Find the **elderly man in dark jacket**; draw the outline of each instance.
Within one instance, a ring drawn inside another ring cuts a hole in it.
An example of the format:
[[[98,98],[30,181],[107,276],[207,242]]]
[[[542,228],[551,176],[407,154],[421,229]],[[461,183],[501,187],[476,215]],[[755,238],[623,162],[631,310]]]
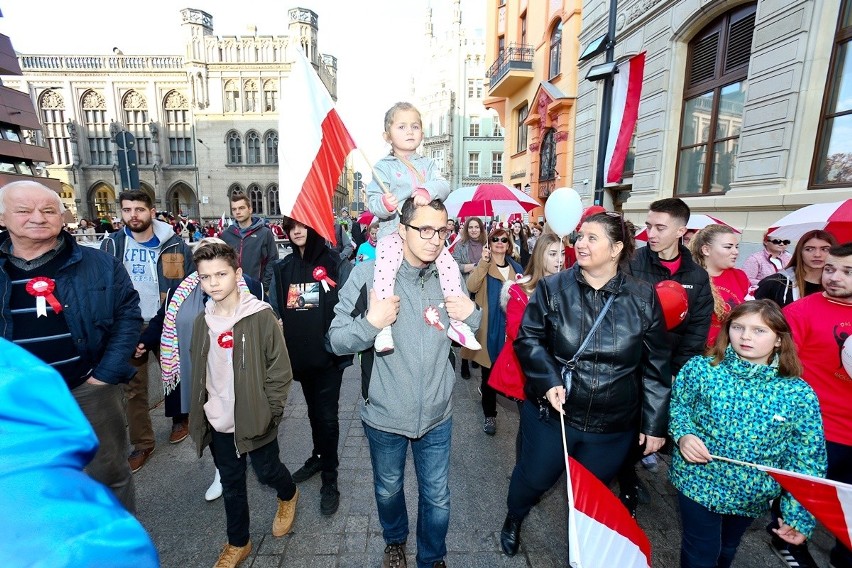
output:
[[[0,221],[9,231],[0,237],[0,288],[3,292],[0,307],[0,327],[3,337],[23,347],[50,365],[60,373],[100,441],[100,448],[86,470],[90,476],[111,488],[128,511],[135,512],[135,491],[126,456],[128,442],[120,384],[128,382],[136,371],[128,362],[135,349],[142,323],[138,295],[120,261],[97,250],[78,246],[71,235],[62,230],[64,207],[56,193],[37,182],[19,181],[0,188]]]

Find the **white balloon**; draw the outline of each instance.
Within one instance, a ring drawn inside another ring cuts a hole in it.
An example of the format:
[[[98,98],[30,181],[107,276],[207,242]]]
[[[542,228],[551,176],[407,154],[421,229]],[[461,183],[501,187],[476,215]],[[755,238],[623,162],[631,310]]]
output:
[[[559,237],[563,237],[569,234],[575,230],[581,218],[583,207],[582,200],[578,193],[572,188],[566,187],[562,187],[555,190],[548,198],[545,204],[545,219],[548,225]]]
[[[852,378],[852,334],[844,341],[841,351],[841,361],[844,368],[848,375]]]

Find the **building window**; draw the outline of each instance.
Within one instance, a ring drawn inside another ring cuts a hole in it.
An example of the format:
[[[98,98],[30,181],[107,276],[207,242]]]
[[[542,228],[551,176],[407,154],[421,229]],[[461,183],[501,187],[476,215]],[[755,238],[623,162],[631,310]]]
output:
[[[102,95],[90,89],[83,96],[81,105],[83,112],[89,151],[90,165],[111,165],[112,161],[111,150],[111,139],[108,122],[106,118],[106,104]]]
[[[525,12],[520,19],[520,45],[525,46],[527,42],[527,17]]]
[[[551,36],[549,52],[549,78],[552,79],[560,74],[561,60],[562,28],[562,23],[560,20],[555,27]]]
[[[503,36],[499,36],[498,39],[497,53],[498,57],[504,54],[505,48],[505,37]]]
[[[852,1],[844,0],[842,5],[825,92],[817,141],[817,151],[814,158],[812,185],[823,187],[842,186],[847,187],[852,181],[852,137],[848,134],[852,128],[852,54],[849,49],[852,44]]]
[[[264,110],[268,112],[273,112],[277,110],[278,94],[278,88],[277,81],[273,80],[266,80],[263,85],[263,92]]]
[[[270,184],[267,190],[268,210],[268,215],[280,215],[279,200],[279,190],[277,184]]]
[[[259,134],[254,131],[250,131],[246,137],[246,163],[252,165],[261,164],[261,143]]]
[[[39,98],[39,106],[43,131],[47,145],[51,151],[54,163],[61,165],[67,165],[72,163],[72,158],[70,152],[69,138],[64,113],[65,109],[64,99],[57,91],[47,90]]]
[[[242,142],[240,134],[234,130],[228,133],[227,141],[228,153],[228,164],[238,164],[242,163]]]
[[[527,102],[517,110],[517,132],[516,137],[517,141],[516,152],[521,152],[526,151],[528,140],[528,128],[524,121],[527,119],[529,111],[529,106]]]
[[[169,151],[169,164],[174,165],[192,165],[194,162],[192,136],[192,128],[190,118],[188,101],[182,94],[176,91],[171,91],[165,97],[164,104]]]
[[[238,112],[239,104],[239,88],[236,82],[232,80],[228,80],[225,84],[224,89],[224,112],[233,113]]]
[[[135,90],[131,90],[125,94],[122,103],[125,125],[128,131],[134,136],[136,141],[137,161],[138,165],[150,165],[153,163],[152,156],[152,143],[150,131],[148,125],[149,122],[147,100],[144,96]]]
[[[478,116],[471,116],[469,120],[469,136],[474,137],[478,137],[480,134],[480,120]]]
[[[556,180],[556,151],[555,130],[549,127],[545,132],[542,138],[540,153],[540,161],[539,180],[543,181]]]
[[[270,131],[265,136],[266,164],[278,164],[278,133],[274,131]]]
[[[248,188],[248,194],[251,204],[253,212],[260,215],[264,213],[264,204],[263,193],[260,187],[256,184],[251,184]]]
[[[729,190],[734,173],[745,100],[747,91],[747,76],[755,18],[756,4],[750,4],[732,10],[705,27],[690,43],[688,48],[687,69],[675,191],[676,195],[690,195],[725,192]]]
[[[474,96],[474,80],[472,79],[468,79],[467,86],[467,94],[468,98],[473,98]]]
[[[239,183],[233,183],[228,190],[228,195],[229,199],[236,195],[241,195],[245,194],[245,191]]]
[[[492,121],[492,137],[503,137],[503,130],[500,124],[499,116],[494,115]]]
[[[503,152],[492,152],[491,175],[494,176],[502,176],[502,168]]]
[[[479,176],[479,166],[480,152],[470,152],[468,155],[468,175],[474,177]]]
[[[431,152],[431,157],[439,171],[444,171],[444,159],[445,153],[443,149],[433,149]]]
[[[259,95],[256,81],[252,80],[248,80],[244,82],[244,112],[259,112]]]

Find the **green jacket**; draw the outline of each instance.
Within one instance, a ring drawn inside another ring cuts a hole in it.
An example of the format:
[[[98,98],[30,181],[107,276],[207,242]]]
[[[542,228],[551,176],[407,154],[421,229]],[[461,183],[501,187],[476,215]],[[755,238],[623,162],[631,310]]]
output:
[[[265,445],[275,439],[293,377],[287,349],[281,330],[271,309],[264,309],[237,322],[234,327],[234,345],[233,349],[235,405],[235,435],[236,451],[238,455],[250,452]],[[212,430],[204,411],[203,406],[207,400],[206,380],[207,376],[207,363],[210,346],[208,328],[202,311],[195,320],[191,343],[192,375],[192,395],[190,411],[189,432],[196,444],[199,457],[211,442]]]

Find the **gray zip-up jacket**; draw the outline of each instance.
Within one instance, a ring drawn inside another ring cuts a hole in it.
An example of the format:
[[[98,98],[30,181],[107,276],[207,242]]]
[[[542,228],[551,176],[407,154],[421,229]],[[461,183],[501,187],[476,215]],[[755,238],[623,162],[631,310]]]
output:
[[[422,270],[403,261],[397,276],[394,293],[400,297],[400,312],[392,327],[395,349],[392,353],[374,358],[367,399],[362,406],[361,417],[366,424],[380,430],[417,439],[451,417],[451,396],[455,379],[455,372],[448,359],[451,343],[445,332],[450,320],[443,305],[444,300],[436,266],[432,263]],[[374,262],[357,264],[340,292],[335,314],[328,333],[332,349],[338,355],[351,354],[371,348],[380,329],[375,327],[363,316],[352,315],[363,287],[372,288]],[[424,314],[429,305],[437,309],[443,330],[427,325]],[[477,307],[465,321],[475,332],[481,321],[481,312]]]

